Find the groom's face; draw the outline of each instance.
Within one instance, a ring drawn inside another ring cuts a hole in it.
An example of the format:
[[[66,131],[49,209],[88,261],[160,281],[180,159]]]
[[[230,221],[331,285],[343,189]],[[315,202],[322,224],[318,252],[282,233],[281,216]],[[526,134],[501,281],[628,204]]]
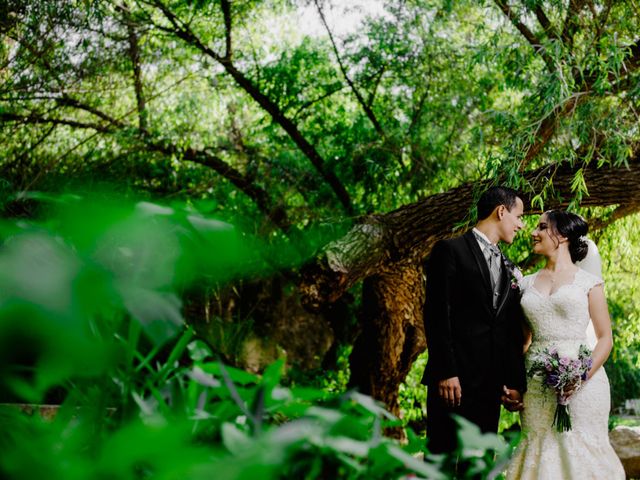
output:
[[[499,207],[498,211],[499,219],[500,219],[499,230],[500,240],[501,240],[511,245],[515,237],[516,233],[524,227],[522,219],[524,208],[523,202],[520,198],[516,198],[516,203],[510,210],[504,205]]]

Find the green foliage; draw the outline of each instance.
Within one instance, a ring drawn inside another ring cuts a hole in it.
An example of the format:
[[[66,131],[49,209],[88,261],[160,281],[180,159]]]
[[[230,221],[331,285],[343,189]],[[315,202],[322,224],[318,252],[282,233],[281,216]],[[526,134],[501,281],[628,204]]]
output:
[[[603,272],[606,283],[606,291],[612,323],[614,346],[610,357],[605,365],[611,383],[612,403],[615,407],[623,407],[625,399],[640,398],[640,290],[635,272],[631,266],[636,265],[640,262],[640,236],[639,232],[640,216],[636,214],[620,220],[607,229],[599,240],[598,244],[603,260]]]
[[[204,459],[199,438],[223,438],[221,425],[204,427],[193,440],[193,414],[225,419],[229,447],[216,447],[228,457],[245,445],[255,460],[266,444],[252,438],[254,424],[236,425],[232,402],[176,416],[170,393],[185,388],[201,393],[182,369],[204,360],[207,351],[182,324],[183,294],[243,277],[262,277],[297,266],[351,225],[327,179],[332,175],[346,189],[355,215],[386,211],[470,181],[504,181],[532,192],[534,208],[542,209],[554,195],[556,171],[567,163],[575,169],[572,209],[588,197],[586,167],[628,163],[638,152],[637,7],[631,2],[582,2],[566,38],[556,39],[552,31],[565,31],[567,1],[511,2],[518,19],[540,40],[533,46],[492,1],[388,0],[346,34],[334,30],[335,49],[327,34],[307,30],[307,19],[316,13],[311,2],[293,0],[124,2],[53,0],[0,2],[0,203],[5,217],[43,220],[37,223],[3,222],[0,226],[0,351],[3,394],[27,401],[66,397],[71,409],[93,398],[118,407],[119,419],[96,437],[91,461],[80,449],[65,451],[79,469],[65,476],[134,475],[95,460],[106,446],[137,476],[192,476],[189,459]],[[609,227],[600,237],[616,344],[608,365],[615,404],[639,394],[638,282],[624,265],[637,264],[638,221],[636,216]],[[400,474],[395,466],[402,454],[360,438],[356,447],[301,442],[283,447],[293,477],[301,472],[380,476]],[[157,436],[184,439],[180,460],[164,449],[157,453],[173,460],[161,465],[125,447],[130,435],[138,444],[155,435],[147,426],[127,422],[142,411],[157,419]],[[211,320],[215,351],[233,360],[254,319],[248,314],[236,322]],[[425,358],[421,356],[399,393],[405,423],[421,429],[425,391],[418,381]],[[332,372],[291,373],[290,388],[306,383],[338,393],[346,386],[345,352],[341,366]],[[81,444],[88,436],[88,423],[71,435],[72,425],[31,425],[32,421],[14,419],[23,429],[41,433],[42,451],[53,452],[52,441],[66,431]],[[533,270],[529,240],[524,234],[509,250],[511,258]],[[100,192],[107,186],[138,204],[112,200],[91,204],[84,192]],[[522,170],[549,167],[536,184],[522,184]],[[320,2],[335,17],[346,16],[350,2]],[[554,27],[550,32],[536,22],[535,7],[543,8]],[[355,451],[376,457],[375,468],[356,455]],[[585,212],[604,221],[612,211]],[[64,478],[57,464],[41,468]],[[504,414],[500,424],[507,429],[514,417]],[[207,375],[223,383],[222,370]],[[28,464],[26,450],[15,457]],[[278,471],[267,461],[265,471]]]
[[[608,428],[610,430],[614,429],[615,427],[620,425],[624,426],[635,427],[640,427],[640,421],[637,417],[629,418],[620,417],[615,415],[611,415],[609,419]]]
[[[579,168],[597,159],[598,165],[624,163],[631,157],[638,136],[634,107],[639,91],[633,50],[639,19],[629,2],[595,6],[608,14],[598,19],[583,5],[572,41],[560,41],[536,24],[527,26],[540,40],[543,49],[532,48],[493,2],[385,1],[379,4],[381,12],[362,17],[351,32],[334,32],[336,52],[326,33],[305,28],[317,15],[313,4],[289,0],[248,1],[229,4],[230,33],[226,31],[223,2],[167,2],[164,9],[153,3],[126,2],[126,8],[104,1],[83,2],[41,0],[37,6],[16,0],[6,4],[0,53],[5,60],[0,101],[5,178],[17,189],[56,190],[82,180],[94,183],[108,178],[127,188],[160,194],[215,200],[218,209],[234,212],[259,224],[265,221],[262,201],[205,158],[209,154],[235,170],[251,185],[265,189],[270,200],[281,204],[295,224],[335,217],[342,213],[322,171],[332,170],[351,196],[355,212],[387,210],[466,181],[501,178],[519,184],[521,168],[568,162]],[[540,5],[555,25],[567,19],[565,3],[545,2]],[[527,158],[549,119],[557,117],[552,138],[544,140],[539,156]],[[285,116],[320,156],[314,160],[285,125]],[[553,194],[553,171],[535,187],[540,201]],[[349,14],[349,4],[324,4],[329,20]],[[515,9],[527,24],[533,19],[533,3]],[[577,199],[586,193],[579,174],[573,188]],[[227,37],[230,41],[232,69],[226,60]],[[132,34],[136,38],[137,52],[132,54]],[[260,229],[273,230],[268,220]],[[185,155],[192,148],[198,155]]]
[[[52,209],[58,213],[38,222],[4,222],[2,226],[0,322],[3,361],[2,394],[10,393],[14,401],[40,403],[56,394],[61,404],[53,420],[44,420],[37,412],[29,417],[14,405],[0,405],[0,426],[5,434],[0,440],[0,470],[6,478],[170,478],[368,478],[398,477],[411,474],[418,478],[447,478],[454,468],[451,459],[429,456],[424,441],[408,430],[409,442],[405,447],[382,435],[383,429],[400,423],[371,398],[354,392],[340,393],[283,383],[284,359],[276,361],[260,377],[223,364],[182,320],[177,290],[206,276],[219,281],[251,272],[255,252],[242,248],[243,238],[231,225],[190,211],[148,203],[110,205],[85,199],[60,199]],[[492,452],[504,453],[506,447],[498,437],[480,434],[477,427],[462,421],[463,450],[458,453],[465,459],[470,476],[495,469]],[[219,252],[204,262],[204,250]],[[56,198],[40,195],[39,200],[53,203]],[[427,455],[426,463],[417,456]]]
[[[421,383],[422,378],[428,358],[428,351],[425,351],[417,358],[405,380],[400,386],[399,391],[399,403],[402,414],[403,422],[417,432],[424,435],[426,427],[426,399],[427,391],[426,386]]]

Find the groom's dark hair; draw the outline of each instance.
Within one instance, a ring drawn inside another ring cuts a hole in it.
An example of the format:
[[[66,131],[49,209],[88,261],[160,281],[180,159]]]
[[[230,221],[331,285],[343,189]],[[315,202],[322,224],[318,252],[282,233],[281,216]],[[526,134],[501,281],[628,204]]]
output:
[[[511,188],[502,186],[494,186],[486,190],[480,197],[477,204],[477,212],[478,220],[482,220],[488,217],[498,205],[505,205],[510,212],[516,203],[516,199],[520,197],[519,193],[515,190]]]

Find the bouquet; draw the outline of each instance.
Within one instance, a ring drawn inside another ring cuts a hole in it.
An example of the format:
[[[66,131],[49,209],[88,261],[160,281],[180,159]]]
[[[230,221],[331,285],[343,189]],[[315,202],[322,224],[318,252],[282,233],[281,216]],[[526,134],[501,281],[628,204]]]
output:
[[[531,359],[531,366],[528,371],[529,377],[539,374],[542,378],[542,384],[544,389],[553,389],[556,395],[557,403],[552,426],[556,426],[557,432],[564,432],[572,429],[569,407],[569,397],[580,389],[583,383],[587,378],[587,373],[591,368],[592,364],[591,351],[586,345],[580,345],[577,358],[561,356],[556,348],[546,348],[534,354]]]

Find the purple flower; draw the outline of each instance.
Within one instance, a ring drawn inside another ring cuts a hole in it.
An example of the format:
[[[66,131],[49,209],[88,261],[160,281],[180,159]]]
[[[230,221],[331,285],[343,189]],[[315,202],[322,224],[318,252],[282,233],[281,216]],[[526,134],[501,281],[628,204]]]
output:
[[[555,386],[558,382],[559,376],[555,374],[549,374],[546,379],[546,383],[550,386]]]
[[[587,346],[581,344],[577,357],[567,357],[559,355],[557,347],[545,349],[532,355],[531,360],[531,365],[528,371],[529,376],[538,375],[542,377],[543,387],[555,391],[557,406],[553,424],[559,432],[571,430],[571,422],[568,406],[571,396],[581,388],[583,382],[587,380],[587,375],[592,365],[591,352]]]

